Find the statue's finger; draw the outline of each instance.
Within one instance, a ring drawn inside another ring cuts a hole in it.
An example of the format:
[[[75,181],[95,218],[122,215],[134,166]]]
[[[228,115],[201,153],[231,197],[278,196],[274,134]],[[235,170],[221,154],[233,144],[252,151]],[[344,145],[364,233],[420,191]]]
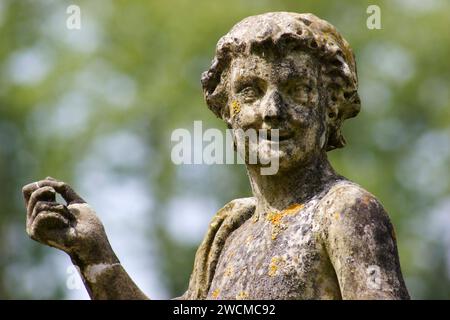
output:
[[[38,232],[44,235],[46,231],[53,229],[59,229],[67,227],[70,225],[70,212],[62,205],[53,202],[39,201],[35,206],[31,217],[27,226],[30,231],[29,234],[35,234]]]
[[[39,201],[35,206],[33,213],[33,219],[27,226],[27,233],[32,239],[45,244],[59,248],[63,250],[66,248],[60,244],[65,242],[65,236],[70,227],[69,219],[66,218],[65,214],[65,209],[60,205],[51,202]]]
[[[44,211],[49,212],[54,212],[59,214],[70,222],[75,220],[74,216],[65,205],[57,203],[58,202],[39,201],[36,205],[32,213],[31,218],[31,223],[35,219],[38,214]]]
[[[22,189],[23,196],[25,201],[25,206],[28,207],[28,203],[31,196],[33,192],[40,188],[39,184],[38,182],[34,182],[24,186]]]
[[[76,203],[85,203],[85,202],[69,185],[64,182],[59,181],[52,179],[54,180],[42,180],[38,182],[39,186],[43,187],[44,186],[48,186],[54,188],[64,199],[67,203],[68,205]]]
[[[54,201],[55,199],[56,193],[54,188],[48,186],[44,186],[44,187],[38,189],[33,192],[30,197],[28,202],[27,209],[27,218],[30,219],[35,206],[38,201]]]

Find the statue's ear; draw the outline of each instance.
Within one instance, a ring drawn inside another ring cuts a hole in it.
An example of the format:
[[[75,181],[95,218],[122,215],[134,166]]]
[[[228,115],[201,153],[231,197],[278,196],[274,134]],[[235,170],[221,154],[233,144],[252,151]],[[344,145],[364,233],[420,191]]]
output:
[[[326,141],[324,146],[327,152],[334,149],[343,147],[345,145],[345,141],[343,141],[343,138],[340,132],[340,127],[342,123],[342,114],[340,114],[339,101],[333,97],[333,93],[331,93],[325,110],[326,110],[325,118],[326,120]]]
[[[335,122],[339,115],[339,109],[337,105],[338,104],[332,103],[327,106],[327,111],[326,115],[327,123],[331,123]]]

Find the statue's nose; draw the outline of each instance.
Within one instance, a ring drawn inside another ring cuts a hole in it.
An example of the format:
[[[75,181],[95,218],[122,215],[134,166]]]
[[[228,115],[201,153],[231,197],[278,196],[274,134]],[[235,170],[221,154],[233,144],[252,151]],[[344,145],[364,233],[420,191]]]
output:
[[[278,90],[272,90],[267,96],[263,104],[262,117],[265,122],[275,122],[281,120],[284,116],[285,108],[285,104],[283,98],[281,94]]]

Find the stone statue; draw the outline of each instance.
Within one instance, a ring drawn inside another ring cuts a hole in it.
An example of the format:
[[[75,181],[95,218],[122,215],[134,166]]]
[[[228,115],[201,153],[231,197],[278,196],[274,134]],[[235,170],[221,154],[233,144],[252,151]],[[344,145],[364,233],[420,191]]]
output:
[[[409,299],[401,272],[394,230],[387,214],[378,200],[363,188],[336,173],[327,160],[327,151],[343,147],[345,142],[340,130],[344,120],[356,116],[360,109],[354,56],[348,44],[331,24],[311,14],[276,12],[246,18],[233,27],[218,43],[214,60],[209,70],[202,75],[202,83],[207,104],[216,115],[222,118],[230,129],[279,129],[279,142],[270,141],[270,136],[265,143],[278,143],[279,171],[273,175],[260,175],[260,164],[246,164],[254,197],[233,200],[222,208],[213,218],[206,235],[195,256],[194,268],[187,291],[179,299]],[[129,277],[111,248],[103,227],[92,208],[65,183],[49,178],[23,187],[27,208],[27,232],[34,240],[62,250],[69,254],[74,264],[80,268],[86,288],[93,299],[143,299],[147,298]],[[55,202],[55,193],[62,194],[68,205]]]

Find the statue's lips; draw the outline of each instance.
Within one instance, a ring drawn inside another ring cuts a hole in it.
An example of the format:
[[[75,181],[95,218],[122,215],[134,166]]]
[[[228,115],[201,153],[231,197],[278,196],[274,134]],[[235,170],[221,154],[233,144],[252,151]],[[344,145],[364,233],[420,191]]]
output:
[[[270,140],[272,142],[280,142],[288,140],[293,137],[294,134],[291,132],[290,131],[280,130],[277,139],[276,139],[275,135],[274,137],[272,137],[271,132],[269,129],[267,132],[267,137],[262,136],[260,137],[266,140]]]

